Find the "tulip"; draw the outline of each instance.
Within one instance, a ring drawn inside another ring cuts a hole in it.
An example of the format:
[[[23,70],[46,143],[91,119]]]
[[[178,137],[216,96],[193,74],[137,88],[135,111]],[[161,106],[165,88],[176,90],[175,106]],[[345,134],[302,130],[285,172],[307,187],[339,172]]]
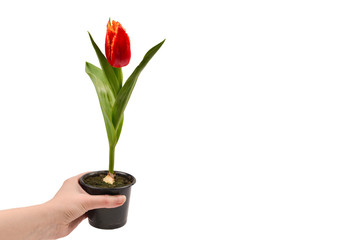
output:
[[[116,68],[120,68],[125,66],[129,64],[131,56],[129,36],[127,34],[125,30],[119,22],[113,20],[111,24],[110,20],[107,25],[107,30],[105,44],[105,49],[106,57],[110,65]]]

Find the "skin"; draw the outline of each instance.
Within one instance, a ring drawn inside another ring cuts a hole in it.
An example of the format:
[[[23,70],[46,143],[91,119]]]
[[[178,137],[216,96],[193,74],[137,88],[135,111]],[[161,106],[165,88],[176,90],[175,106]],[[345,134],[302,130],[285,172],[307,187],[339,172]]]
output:
[[[113,208],[123,205],[127,198],[121,195],[115,196],[103,195],[91,196],[84,191],[78,183],[79,179],[83,174],[67,179],[54,197],[54,198],[44,204],[21,208],[0,211],[0,239],[13,240],[40,240],[57,239],[69,235],[86,217],[86,211],[98,208]]]

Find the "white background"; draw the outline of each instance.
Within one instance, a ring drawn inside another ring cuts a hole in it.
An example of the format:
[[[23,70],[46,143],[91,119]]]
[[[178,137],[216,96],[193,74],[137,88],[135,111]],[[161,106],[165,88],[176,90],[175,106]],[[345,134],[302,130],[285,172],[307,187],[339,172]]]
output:
[[[1,183],[0,209],[39,204],[52,198],[65,179],[86,171],[106,169],[108,165],[108,150],[106,133],[95,90],[84,70],[86,61],[99,65],[86,31],[90,31],[103,51],[107,19],[110,17],[121,22],[130,36],[132,47],[132,62],[122,71],[128,77],[147,50],[165,38],[166,42],[142,73],[126,110],[124,126],[116,152],[115,168],[132,174],[138,179],[133,189],[127,226],[117,230],[103,231],[90,227],[85,220],[67,239],[202,239],[360,239],[360,209],[360,150],[360,18],[358,1],[144,1],[3,1],[0,5],[0,154]]]

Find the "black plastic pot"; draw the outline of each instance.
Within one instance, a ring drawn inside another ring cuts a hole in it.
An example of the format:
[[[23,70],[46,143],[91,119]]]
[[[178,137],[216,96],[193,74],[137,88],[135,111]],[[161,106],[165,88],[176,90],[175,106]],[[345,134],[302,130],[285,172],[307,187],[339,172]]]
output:
[[[86,174],[80,178],[79,182],[81,186],[85,191],[91,195],[126,195],[126,202],[122,206],[115,208],[110,208],[108,209],[104,208],[100,209],[96,209],[88,211],[88,218],[89,224],[96,228],[105,229],[114,229],[122,227],[126,224],[130,199],[131,187],[135,184],[136,180],[133,176],[127,173],[123,172],[115,171],[116,175],[122,175],[130,180],[131,184],[123,187],[109,188],[101,188],[92,186],[85,183],[84,181],[87,177],[96,175],[101,174],[107,174],[108,171],[98,171],[92,172]]]

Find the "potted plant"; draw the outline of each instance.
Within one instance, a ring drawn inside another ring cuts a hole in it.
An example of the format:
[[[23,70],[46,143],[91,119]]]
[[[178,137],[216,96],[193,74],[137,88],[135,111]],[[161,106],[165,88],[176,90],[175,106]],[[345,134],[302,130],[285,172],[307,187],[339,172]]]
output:
[[[156,45],[147,52],[143,59],[126,81],[123,84],[123,78],[122,67],[128,65],[131,57],[130,42],[129,38],[125,30],[120,23],[109,19],[107,26],[105,45],[106,58],[89,33],[90,40],[98,58],[101,69],[90,63],[86,62],[85,66],[85,70],[91,79],[95,87],[103,116],[107,133],[109,145],[109,166],[108,170],[91,172],[86,174],[80,178],[79,182],[82,188],[88,193],[94,195],[99,195],[103,194],[116,195],[120,194],[126,196],[127,200],[124,205],[113,209],[96,209],[88,212],[89,224],[97,228],[106,229],[113,229],[121,227],[126,224],[130,197],[131,187],[135,183],[136,179],[131,175],[127,173],[118,171],[114,171],[114,163],[115,149],[122,129],[124,118],[124,111],[140,74],[147,64],[163,44],[165,40]]]

